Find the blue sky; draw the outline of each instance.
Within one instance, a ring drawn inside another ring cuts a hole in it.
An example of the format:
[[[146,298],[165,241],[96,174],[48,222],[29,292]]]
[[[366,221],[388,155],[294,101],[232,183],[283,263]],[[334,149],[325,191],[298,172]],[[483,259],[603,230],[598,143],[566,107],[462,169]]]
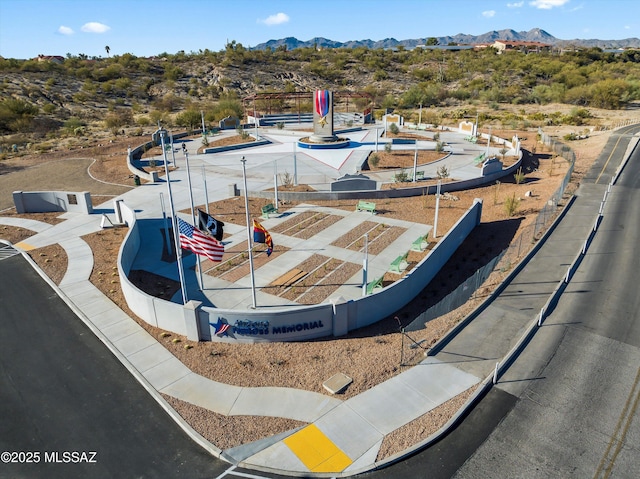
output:
[[[477,35],[490,31],[510,28],[520,32],[539,27],[561,40],[596,38],[604,40],[640,37],[640,1],[634,0],[326,0],[319,1],[293,0],[190,0],[185,2],[161,0],[0,0],[0,55],[9,58],[31,58],[41,54],[48,55],[85,54],[91,56],[107,56],[105,46],[109,45],[111,55],[131,53],[137,56],[150,56],[162,53],[191,52],[207,49],[214,51],[222,50],[227,42],[235,40],[248,48],[275,38],[294,37],[304,41],[319,36],[338,41],[393,38],[402,39],[434,37],[463,33]]]

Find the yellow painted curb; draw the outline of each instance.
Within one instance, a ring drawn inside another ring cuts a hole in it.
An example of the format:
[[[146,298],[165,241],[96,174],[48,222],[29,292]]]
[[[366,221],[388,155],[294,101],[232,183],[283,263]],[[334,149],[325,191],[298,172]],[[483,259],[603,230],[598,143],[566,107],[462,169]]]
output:
[[[350,465],[354,462],[340,449],[315,425],[311,424],[294,434],[290,436],[283,441],[289,448],[303,463],[311,472],[340,472]]]
[[[24,251],[29,251],[37,248],[24,242],[20,242],[14,245],[14,247],[16,247]]]

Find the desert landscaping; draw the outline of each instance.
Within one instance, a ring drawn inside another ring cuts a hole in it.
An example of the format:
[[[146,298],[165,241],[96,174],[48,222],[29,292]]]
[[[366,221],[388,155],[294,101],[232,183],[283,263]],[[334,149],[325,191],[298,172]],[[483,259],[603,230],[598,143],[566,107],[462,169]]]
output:
[[[339,371],[354,379],[352,383],[338,398],[348,399],[380,383],[419,362],[424,356],[424,348],[412,348],[399,330],[445,296],[480,267],[523,235],[530,235],[536,216],[559,186],[569,167],[568,161],[542,146],[535,130],[508,130],[495,126],[493,135],[504,138],[520,137],[524,151],[523,167],[524,181],[517,182],[512,175],[497,183],[467,191],[458,191],[445,196],[440,203],[439,231],[447,231],[477,197],[483,200],[482,222],[459,249],[436,277],[415,300],[391,317],[340,338],[296,343],[232,344],[188,341],[185,337],[157,329],[140,320],[129,310],[117,282],[116,256],[127,229],[109,228],[84,237],[94,254],[94,269],[90,279],[101,291],[142,326],[194,372],[214,380],[239,386],[274,386],[296,388],[327,394],[321,383]],[[127,147],[138,144],[140,137],[125,137],[97,140],[94,146],[3,159],[0,163],[0,216],[19,216],[51,223],[62,221],[56,213],[16,214],[10,192],[17,190],[89,190],[95,206],[135,187],[124,159]],[[223,450],[297,427],[301,423],[283,418],[222,416],[165,395],[166,400],[203,436]],[[568,143],[577,156],[572,179],[567,191],[572,194],[608,139],[612,126],[631,117],[640,120],[638,111],[597,111],[598,125],[584,138]],[[385,438],[378,459],[392,455],[428,436],[444,424],[473,391],[469,390]],[[518,259],[511,256],[508,263],[503,262],[465,305],[427,323],[423,329],[408,334],[411,340],[427,348],[485,299],[505,277]],[[379,201],[386,217],[427,224],[432,223],[435,199],[432,195]],[[36,263],[57,284],[64,275],[67,260],[65,251],[57,244],[28,252]],[[173,281],[147,273],[132,277],[148,293],[169,298],[178,287]],[[244,224],[244,201],[225,201],[208,205],[226,223]],[[0,237],[14,244],[27,239],[34,233],[22,228],[0,225]],[[354,200],[318,201],[318,205],[353,211]],[[261,209],[269,200],[250,198],[250,216],[259,218]],[[559,137],[576,129],[572,127],[545,128],[545,133]],[[402,160],[381,153],[380,165],[396,164]],[[509,198],[517,199],[517,210],[511,214],[505,204]],[[214,267],[210,265],[208,274],[230,274]],[[521,259],[533,243],[529,241],[518,253]],[[312,303],[325,299],[311,296],[306,301]],[[281,212],[296,204],[281,204]],[[385,275],[385,285],[395,279]],[[411,257],[410,262],[417,262],[420,257]],[[345,237],[345,245],[354,242]],[[273,255],[280,253],[277,244]]]

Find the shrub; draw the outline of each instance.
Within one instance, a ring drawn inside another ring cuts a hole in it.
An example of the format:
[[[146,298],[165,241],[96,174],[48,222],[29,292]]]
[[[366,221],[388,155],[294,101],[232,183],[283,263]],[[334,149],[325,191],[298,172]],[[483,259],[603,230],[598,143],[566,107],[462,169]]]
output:
[[[390,142],[386,142],[388,143],[385,143],[384,149],[386,153],[390,153],[392,149],[392,143]]]
[[[447,178],[451,175],[450,174],[449,170],[445,164],[437,169],[437,174],[438,178],[443,179]]]
[[[402,169],[401,172],[395,174],[394,179],[394,181],[400,183],[409,181],[409,175],[406,170]]]
[[[512,196],[505,199],[505,211],[508,217],[513,217],[516,213],[520,204],[520,199],[516,198],[515,191]]]
[[[390,127],[389,125],[389,130],[391,133],[395,135],[399,133],[399,128],[396,123],[391,123]]]
[[[380,160],[379,155],[375,154],[377,153],[371,153],[368,160],[369,165],[373,167],[373,168],[377,168],[378,165]]]
[[[525,175],[521,167],[520,167],[514,175],[514,179],[516,183],[517,184],[521,184],[523,183],[525,179]]]

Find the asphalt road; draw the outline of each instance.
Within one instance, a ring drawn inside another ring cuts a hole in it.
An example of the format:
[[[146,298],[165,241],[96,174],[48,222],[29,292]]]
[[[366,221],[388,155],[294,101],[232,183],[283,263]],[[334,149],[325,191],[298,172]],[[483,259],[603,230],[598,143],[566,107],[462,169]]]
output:
[[[636,150],[611,194],[598,234],[554,311],[489,397],[506,392],[518,400],[496,429],[452,478],[516,477],[531,478],[567,477],[586,478],[640,478],[640,416],[637,411],[640,398],[640,296],[638,292],[640,261],[637,245],[640,234],[640,148]],[[599,184],[608,182],[618,162],[612,155],[621,145],[614,138],[590,174],[581,191],[586,196]]]
[[[640,235],[640,224],[636,206],[640,200],[640,159],[637,151],[610,198],[600,231],[564,295],[544,325],[500,381],[450,434],[424,451],[383,470],[367,473],[361,477],[428,478],[577,477],[640,477],[639,445],[640,421],[637,414],[640,374],[640,308],[636,274],[640,265],[635,245]],[[18,256],[0,261],[0,438],[0,451],[40,451],[40,464],[0,464],[0,477],[232,477],[243,473],[213,458],[194,444],[28,265]],[[624,142],[612,138],[589,176],[583,194],[598,197],[616,166]],[[66,464],[41,462],[45,452],[61,455],[64,451],[95,452],[96,463]],[[550,285],[544,284],[533,296],[546,295]],[[267,477],[252,471],[252,477]],[[512,310],[512,314],[530,315]]]
[[[640,420],[637,409],[640,398],[640,297],[638,292],[640,261],[637,244],[640,233],[640,149],[638,147],[611,194],[599,231],[587,254],[554,310],[518,358],[500,380],[451,433],[433,446],[390,468],[365,474],[361,477],[427,478],[434,479],[463,478],[630,478],[640,477]],[[548,274],[570,251],[573,258],[584,238],[581,233],[571,234],[581,223],[592,223],[605,190],[626,149],[630,137],[639,127],[623,128],[610,139],[585,180],[565,226],[527,268],[533,270],[514,280],[488,310],[489,323],[467,327],[440,354],[444,360],[456,361],[459,367],[485,377],[488,363],[493,364],[500,359],[490,353],[497,344],[500,351],[516,330],[535,316],[536,304],[544,302],[557,283],[548,281]]]
[[[0,261],[0,452],[27,453],[20,456],[13,454],[14,463],[0,463],[0,478],[158,478],[216,478],[229,464],[216,460],[189,438],[21,256],[17,255]],[[77,462],[91,459],[96,462]]]

